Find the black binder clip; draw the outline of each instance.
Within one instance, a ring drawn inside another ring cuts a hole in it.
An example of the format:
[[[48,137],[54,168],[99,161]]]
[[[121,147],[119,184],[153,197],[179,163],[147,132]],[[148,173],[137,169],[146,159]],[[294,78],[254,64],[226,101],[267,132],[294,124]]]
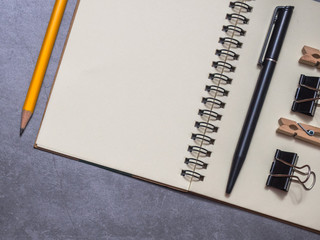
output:
[[[292,180],[299,183],[307,190],[311,190],[315,184],[316,180],[316,175],[311,169],[309,165],[305,165],[301,167],[296,166],[298,159],[298,155],[295,153],[282,151],[277,148],[275,155],[274,160],[271,167],[269,176],[268,177],[266,185],[272,187],[288,192]],[[308,187],[304,184],[309,180],[312,175],[313,179],[312,184]],[[295,172],[305,177],[303,181],[299,176],[294,174]],[[301,171],[301,169],[306,169],[306,172]]]
[[[318,102],[319,98],[320,84],[320,78],[318,77],[304,76],[306,75],[301,74],[299,82],[299,87],[298,87],[295,95],[295,99],[292,106],[292,111],[297,112],[308,115],[309,116],[314,116]]]

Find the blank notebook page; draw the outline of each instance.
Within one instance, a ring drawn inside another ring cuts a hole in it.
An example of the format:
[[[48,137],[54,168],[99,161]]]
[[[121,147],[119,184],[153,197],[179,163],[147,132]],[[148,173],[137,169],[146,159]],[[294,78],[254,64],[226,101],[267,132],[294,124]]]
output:
[[[198,110],[201,106],[201,99],[208,76],[212,69],[211,65],[228,7],[224,1],[201,0],[112,0],[108,1],[94,0],[81,0],[60,66],[36,143],[38,147],[119,170],[182,189],[187,190],[190,183],[179,174],[185,167],[184,162]]]

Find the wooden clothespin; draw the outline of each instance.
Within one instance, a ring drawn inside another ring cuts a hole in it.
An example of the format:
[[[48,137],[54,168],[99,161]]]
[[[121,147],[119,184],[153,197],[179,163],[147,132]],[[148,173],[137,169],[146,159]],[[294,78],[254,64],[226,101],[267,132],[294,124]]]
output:
[[[315,145],[319,147],[320,147],[320,139],[316,137],[316,135],[320,136],[320,128],[305,124],[296,122],[285,118],[281,118],[279,119],[279,123],[280,127],[277,130],[278,133],[281,133],[290,136],[294,137],[301,140]]]
[[[299,59],[299,62],[303,64],[304,64],[318,68],[320,68],[320,50],[308,46],[304,46],[302,49],[303,56]]]

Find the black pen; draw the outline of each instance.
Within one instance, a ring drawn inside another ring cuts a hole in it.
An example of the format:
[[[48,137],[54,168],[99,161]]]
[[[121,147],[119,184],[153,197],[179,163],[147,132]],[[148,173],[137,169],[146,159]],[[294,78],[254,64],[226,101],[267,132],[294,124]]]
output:
[[[235,151],[229,176],[226,193],[230,194],[232,190],[246,157],[254,131],[265,99],[278,58],[294,8],[293,6],[278,6],[274,11],[274,12],[259,60],[258,65],[262,67],[255,88],[247,113],[237,145]]]

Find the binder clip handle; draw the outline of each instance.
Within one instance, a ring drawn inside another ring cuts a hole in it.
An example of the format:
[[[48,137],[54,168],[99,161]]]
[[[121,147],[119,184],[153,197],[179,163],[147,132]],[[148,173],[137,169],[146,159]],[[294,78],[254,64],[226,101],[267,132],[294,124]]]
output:
[[[299,176],[295,175],[279,174],[270,174],[270,176],[275,177],[288,177],[299,183],[303,186],[305,190],[311,190],[314,186],[316,182],[316,176],[315,174],[311,169],[309,165],[305,165],[300,167],[296,166],[276,157],[275,160],[276,160],[294,169],[294,172],[298,173],[306,177],[305,178],[303,181]],[[310,186],[306,186],[305,183],[308,182],[311,176],[313,180]],[[305,171],[300,171],[305,168],[307,168],[307,170]]]

